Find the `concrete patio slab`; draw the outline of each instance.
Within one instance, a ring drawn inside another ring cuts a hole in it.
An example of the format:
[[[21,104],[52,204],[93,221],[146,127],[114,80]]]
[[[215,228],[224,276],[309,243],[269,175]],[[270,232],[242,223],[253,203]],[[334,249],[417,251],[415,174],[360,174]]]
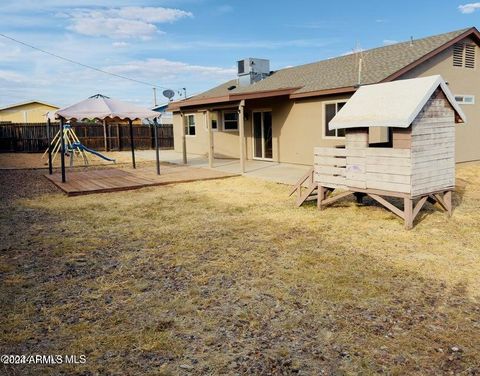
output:
[[[310,169],[310,166],[284,163],[255,160],[247,160],[245,176],[253,177],[284,184],[293,185]],[[213,170],[221,171],[232,174],[240,174],[240,163],[238,159],[214,159]],[[183,165],[182,154],[171,150],[162,150],[160,153],[160,161],[165,162]],[[208,168],[208,160],[206,156],[187,154],[188,166]],[[152,150],[138,150],[135,154],[146,160],[150,159],[155,161],[155,152]]]

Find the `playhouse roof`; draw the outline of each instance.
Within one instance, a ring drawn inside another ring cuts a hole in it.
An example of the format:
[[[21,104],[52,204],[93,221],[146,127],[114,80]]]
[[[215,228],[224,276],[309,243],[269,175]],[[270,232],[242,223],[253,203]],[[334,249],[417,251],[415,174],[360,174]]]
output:
[[[446,97],[462,121],[466,121],[465,115],[442,77],[438,75],[433,76],[410,79],[370,85],[360,87],[345,105],[329,123],[329,129],[335,129],[365,127],[393,127],[408,128],[438,87],[442,89]]]

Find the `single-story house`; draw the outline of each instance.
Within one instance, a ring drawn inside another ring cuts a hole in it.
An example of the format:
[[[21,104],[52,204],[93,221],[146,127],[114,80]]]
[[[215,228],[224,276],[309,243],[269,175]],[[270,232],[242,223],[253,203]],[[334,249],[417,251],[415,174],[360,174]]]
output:
[[[152,110],[161,113],[161,116],[159,120],[158,119],[159,124],[164,125],[171,125],[173,122],[173,116],[172,112],[168,111],[168,107],[169,105],[168,103],[166,104],[159,105],[157,106],[152,108]]]
[[[410,78],[441,75],[448,85],[467,117],[467,123],[456,127],[456,162],[480,160],[480,104],[476,101],[480,96],[480,32],[474,27],[447,33],[385,46],[317,62],[270,72],[269,60],[249,58],[238,62],[238,78],[224,83],[205,92],[184,100],[172,102],[169,107],[173,114],[175,150],[218,158],[239,158],[243,167],[246,159],[259,159],[269,161],[313,165],[313,149],[320,146],[329,147],[345,145],[344,130],[331,130],[327,127],[329,122],[360,86]],[[369,143],[391,142],[388,129],[370,129]]]
[[[55,111],[59,109],[57,106],[39,101],[29,101],[10,105],[0,108],[0,123],[43,123],[46,121],[45,114],[50,111]]]

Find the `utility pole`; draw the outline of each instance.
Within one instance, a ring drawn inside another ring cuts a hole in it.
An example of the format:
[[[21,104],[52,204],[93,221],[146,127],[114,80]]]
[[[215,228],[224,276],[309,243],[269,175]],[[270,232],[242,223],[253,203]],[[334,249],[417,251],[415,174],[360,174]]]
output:
[[[157,107],[157,100],[156,89],[155,87],[151,88],[153,89],[153,106],[154,108]]]

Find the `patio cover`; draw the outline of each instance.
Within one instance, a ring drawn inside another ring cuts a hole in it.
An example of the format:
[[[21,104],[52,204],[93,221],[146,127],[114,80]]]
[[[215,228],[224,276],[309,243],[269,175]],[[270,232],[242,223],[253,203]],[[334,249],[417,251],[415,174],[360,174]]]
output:
[[[448,100],[463,122],[467,121],[464,114],[444,80],[439,74],[427,77],[401,80],[384,83],[362,86],[354,94],[345,105],[329,123],[329,130],[360,127],[393,127],[408,128],[438,87],[440,86]]]

